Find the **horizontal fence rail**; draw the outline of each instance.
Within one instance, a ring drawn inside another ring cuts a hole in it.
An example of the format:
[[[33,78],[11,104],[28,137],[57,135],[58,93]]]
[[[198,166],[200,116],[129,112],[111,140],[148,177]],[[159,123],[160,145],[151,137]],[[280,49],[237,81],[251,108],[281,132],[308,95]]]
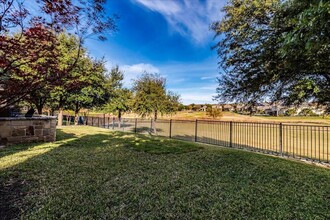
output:
[[[296,125],[277,123],[239,122],[216,121],[206,120],[158,120],[123,118],[120,120],[110,117],[79,117],[78,124],[105,128],[114,130],[138,133],[146,133],[154,135],[189,141],[204,143],[228,147],[247,149],[260,152],[303,159],[308,159],[320,162],[329,163],[330,155],[330,126],[304,125]],[[63,115],[63,125],[74,125],[74,117]]]

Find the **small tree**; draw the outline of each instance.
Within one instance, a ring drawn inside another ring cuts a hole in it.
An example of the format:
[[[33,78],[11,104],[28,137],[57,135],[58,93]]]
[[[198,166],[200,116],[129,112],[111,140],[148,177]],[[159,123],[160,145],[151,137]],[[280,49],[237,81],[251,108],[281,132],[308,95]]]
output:
[[[311,109],[307,108],[303,109],[302,110],[299,114],[299,115],[306,116],[315,116],[316,115]]]
[[[285,113],[286,116],[294,116],[296,113],[297,112],[295,108],[290,108],[292,109],[288,109]]]
[[[218,118],[223,116],[223,114],[221,110],[217,108],[210,108],[208,109],[207,110],[207,115],[213,118]]]
[[[121,121],[122,115],[122,113],[129,112],[132,108],[132,100],[133,92],[126,88],[123,88],[123,78],[124,80],[123,72],[119,70],[119,66],[115,66],[117,67],[112,68],[107,80],[106,85],[107,94],[109,98],[108,102],[103,106],[103,111],[117,114],[118,120]],[[119,125],[120,127],[120,122]]]
[[[107,112],[116,113],[119,121],[121,121],[122,115],[122,114],[131,110],[132,108],[132,99],[133,95],[131,91],[129,89],[123,88],[119,88],[121,89],[116,90],[112,97],[107,104],[104,105],[103,110]]]
[[[143,117],[153,115],[154,120],[157,120],[159,112],[164,114],[166,111],[166,105],[167,101],[165,85],[167,84],[165,78],[161,77],[157,74],[152,74],[146,73],[134,81],[133,90],[135,94],[133,104],[133,109]]]
[[[210,111],[212,109],[212,105],[210,104],[206,104],[207,108],[206,107],[206,111]]]
[[[134,81],[133,88],[134,95],[133,104],[133,110],[138,113],[143,117],[148,116],[153,116],[155,122],[157,119],[159,113],[164,114],[170,114],[175,112],[178,110],[179,102],[179,96],[170,92],[166,92],[166,82],[165,78],[161,77],[157,74],[150,74],[146,73]],[[153,126],[155,133],[156,131],[155,125]]]

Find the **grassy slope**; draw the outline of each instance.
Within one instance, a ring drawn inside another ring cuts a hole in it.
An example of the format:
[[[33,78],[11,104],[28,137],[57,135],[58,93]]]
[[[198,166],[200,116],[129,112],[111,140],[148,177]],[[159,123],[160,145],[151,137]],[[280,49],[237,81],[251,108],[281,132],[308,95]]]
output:
[[[89,127],[66,127],[58,132],[58,141],[52,144],[43,144],[21,145],[0,150],[0,216],[14,217],[19,214],[26,218],[58,218],[75,219],[79,217],[90,218],[197,218],[275,218],[330,219],[330,170],[287,160],[236,150],[210,146],[204,146],[178,141],[113,132],[102,129]]]

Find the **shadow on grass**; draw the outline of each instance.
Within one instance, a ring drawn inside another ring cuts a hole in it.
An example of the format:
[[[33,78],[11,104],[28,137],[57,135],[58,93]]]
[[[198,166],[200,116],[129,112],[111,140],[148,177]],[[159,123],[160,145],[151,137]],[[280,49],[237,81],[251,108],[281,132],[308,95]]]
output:
[[[32,157],[20,163],[10,167],[0,170],[0,213],[1,219],[21,219],[22,209],[24,213],[34,205],[24,198],[27,194],[31,193],[31,187],[38,185],[39,175],[53,175],[48,171],[57,168],[61,163],[61,167],[68,171],[73,163],[76,167],[79,162],[88,163],[93,160],[93,156],[97,158],[103,154],[106,154],[109,149],[113,149],[119,146],[123,147],[129,150],[144,152],[152,154],[176,154],[185,153],[198,150],[201,146],[175,140],[161,138],[139,134],[128,133],[115,131],[77,137],[75,134],[66,132],[61,129],[57,129],[57,141],[60,145],[46,152]],[[7,155],[17,153],[29,149],[28,153],[33,154],[33,147],[40,146],[45,143],[35,144],[31,143],[24,145],[18,145],[10,149],[6,149]],[[86,170],[81,170],[81,172],[86,172]]]
[[[33,147],[36,147],[41,145],[45,143],[46,142],[35,142],[33,143],[26,143],[11,145],[5,147],[1,149],[0,150],[0,158],[14,154],[20,152],[25,151]],[[64,141],[68,139],[76,137],[76,135],[72,133],[69,133],[65,132],[61,129],[57,129],[56,134],[56,141]]]
[[[306,192],[317,189],[320,195],[306,205],[316,204],[317,199],[322,199],[321,205],[315,206],[315,210],[322,208],[319,216],[327,211],[329,206],[324,198],[330,190],[321,183],[327,183],[329,177],[320,170],[318,180],[315,173],[316,168],[304,166],[287,161],[268,158],[240,152],[233,153],[228,151],[219,155],[214,152],[208,152],[200,157],[206,151],[201,151],[194,155],[181,155],[185,157],[162,157],[157,155],[151,158],[150,154],[186,153],[197,150],[201,147],[193,143],[129,133],[103,131],[99,129],[97,134],[89,134],[77,137],[62,130],[58,133],[60,140],[68,140],[52,150],[29,159],[8,169],[0,170],[0,216],[4,219],[47,217],[51,218],[70,217],[74,211],[76,218],[83,216],[99,218],[104,214],[110,215],[112,211],[118,211],[117,205],[123,200],[129,201],[131,209],[124,209],[127,218],[131,217],[140,212],[145,212],[151,208],[158,208],[154,204],[160,203],[159,196],[147,198],[155,190],[165,198],[181,198],[172,202],[176,205],[198,203],[189,196],[200,192],[204,197],[196,198],[203,204],[190,207],[188,209],[205,210],[204,217],[212,210],[228,210],[235,214],[239,208],[247,208],[246,204],[254,203],[264,191],[268,192],[268,196],[272,196],[269,201],[260,199],[256,206],[265,211],[265,202],[270,203],[268,207],[276,207],[277,201],[284,201],[285,206],[295,204],[293,199],[286,201],[289,188],[294,194],[299,190],[298,199]],[[153,213],[155,218],[165,218],[168,211],[175,215],[181,208],[173,208],[166,202],[161,204],[161,208],[167,209],[156,216],[159,209]],[[204,204],[211,204],[219,202],[220,208],[216,209],[210,209]],[[298,182],[287,184],[291,177],[291,173],[295,174]],[[309,179],[294,167],[306,169]],[[134,201],[134,197],[146,201],[146,205],[138,204],[138,200]],[[266,189],[271,186],[280,192],[274,196],[274,191]],[[300,189],[305,180],[309,180],[306,189]],[[257,214],[263,215],[252,211],[247,214],[247,218]],[[183,218],[194,217],[192,213],[180,216]],[[134,151],[143,151],[149,154],[134,154]],[[140,185],[153,180],[154,184]],[[273,167],[276,161],[280,162],[277,167]],[[186,161],[180,165],[180,159]],[[240,191],[241,187],[249,191]],[[228,194],[216,194],[222,191]],[[113,209],[105,211],[111,205]],[[307,200],[309,196],[305,196],[303,201]],[[282,192],[282,187],[288,191]],[[220,198],[226,198],[222,203]],[[160,184],[159,188],[152,187]],[[232,206],[226,207],[227,202]],[[299,210],[302,216],[304,211]],[[23,214],[32,216],[20,216]],[[172,182],[177,178],[177,182]]]
[[[56,141],[64,141],[68,139],[70,139],[75,137],[77,136],[73,133],[69,133],[62,130],[64,129],[57,129],[56,132]]]

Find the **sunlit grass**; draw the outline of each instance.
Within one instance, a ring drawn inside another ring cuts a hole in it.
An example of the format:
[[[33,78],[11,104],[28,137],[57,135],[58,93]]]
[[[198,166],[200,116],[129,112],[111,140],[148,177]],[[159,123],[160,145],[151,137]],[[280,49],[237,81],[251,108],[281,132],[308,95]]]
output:
[[[236,150],[127,133],[115,132],[100,128],[71,126],[58,130],[58,141],[52,144],[19,145],[0,150],[0,159],[11,157],[13,161],[20,155],[29,154],[33,155],[23,161],[8,166],[1,160],[0,165],[7,167],[0,170],[0,218],[45,219],[162,219],[172,218],[179,219],[235,219],[239,218],[252,219],[330,219],[330,170],[287,160]]]

